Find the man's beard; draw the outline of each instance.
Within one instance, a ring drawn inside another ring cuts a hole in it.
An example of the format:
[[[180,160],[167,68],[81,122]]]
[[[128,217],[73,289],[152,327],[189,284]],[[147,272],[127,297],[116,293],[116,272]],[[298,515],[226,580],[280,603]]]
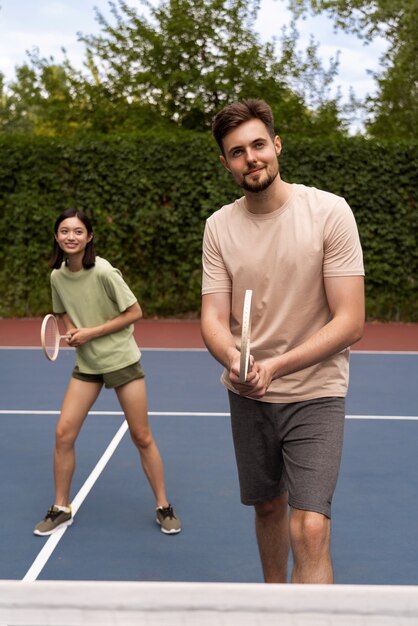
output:
[[[248,182],[246,178],[244,177],[240,186],[245,190],[250,192],[257,193],[263,192],[265,190],[271,185],[277,176],[279,172],[278,166],[277,169],[271,173],[267,173],[267,177],[262,181]]]

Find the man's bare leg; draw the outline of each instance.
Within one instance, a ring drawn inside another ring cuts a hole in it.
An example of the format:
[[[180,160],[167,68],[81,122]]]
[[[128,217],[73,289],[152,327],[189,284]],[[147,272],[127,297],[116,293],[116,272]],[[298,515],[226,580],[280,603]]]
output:
[[[291,578],[293,583],[324,584],[333,584],[333,572],[330,551],[331,520],[319,513],[300,510],[292,508],[290,518],[290,536],[294,565]]]
[[[287,583],[287,569],[289,549],[289,538],[288,497],[286,493],[270,501],[255,505],[256,534],[263,572],[265,583]]]

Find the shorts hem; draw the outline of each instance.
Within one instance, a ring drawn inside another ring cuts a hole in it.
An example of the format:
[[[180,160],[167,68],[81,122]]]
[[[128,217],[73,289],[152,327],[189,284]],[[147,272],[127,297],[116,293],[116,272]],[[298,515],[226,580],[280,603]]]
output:
[[[289,506],[296,509],[309,512],[313,512],[318,513],[323,515],[329,519],[331,519],[331,512],[330,508],[315,504],[309,504],[311,503],[306,504],[296,503],[293,501],[289,500]]]
[[[109,372],[95,373],[81,372],[76,364],[73,370],[72,375],[73,378],[89,383],[100,383],[108,389],[116,389],[125,385],[135,380],[139,380],[145,378],[145,374],[142,368],[140,361],[116,370]]]
[[[130,362],[115,369],[114,368],[98,371],[84,371],[79,370],[81,374],[85,374],[95,376],[95,375],[100,376],[107,374],[110,374],[116,371],[119,371],[136,364],[137,363],[141,363],[141,359],[140,358],[138,360],[138,358]],[[78,367],[77,363],[75,367]]]
[[[250,506],[254,506],[254,505],[263,503],[267,501],[272,500],[283,495],[284,494],[288,492],[287,488],[285,488],[280,490],[280,491],[268,496],[255,498],[242,498],[241,496],[241,502],[243,505]]]
[[[130,379],[124,382],[118,382],[114,384],[109,384],[105,383],[104,385],[106,389],[116,389],[132,382],[135,380],[140,380],[145,378],[145,374],[143,373],[139,374],[139,373],[130,378]]]

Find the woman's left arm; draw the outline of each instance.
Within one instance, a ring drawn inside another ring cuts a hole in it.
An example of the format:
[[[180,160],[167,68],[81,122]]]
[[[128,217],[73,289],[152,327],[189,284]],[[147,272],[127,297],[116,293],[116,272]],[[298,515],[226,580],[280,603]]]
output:
[[[70,336],[68,343],[72,346],[77,347],[82,345],[93,339],[117,332],[131,325],[142,317],[142,310],[138,302],[136,302],[114,318],[94,327],[86,328],[72,328],[67,331]]]

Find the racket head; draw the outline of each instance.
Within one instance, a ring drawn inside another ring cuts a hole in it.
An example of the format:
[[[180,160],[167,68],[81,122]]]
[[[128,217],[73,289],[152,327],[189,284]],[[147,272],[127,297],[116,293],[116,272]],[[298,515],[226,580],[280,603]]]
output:
[[[55,316],[50,313],[43,318],[41,329],[41,343],[43,351],[48,360],[55,361],[58,355],[60,340],[60,333],[57,320]]]
[[[240,363],[240,377],[239,375],[240,382],[245,382],[247,377],[250,359],[251,312],[252,290],[246,290],[245,293],[242,318],[241,350]]]

